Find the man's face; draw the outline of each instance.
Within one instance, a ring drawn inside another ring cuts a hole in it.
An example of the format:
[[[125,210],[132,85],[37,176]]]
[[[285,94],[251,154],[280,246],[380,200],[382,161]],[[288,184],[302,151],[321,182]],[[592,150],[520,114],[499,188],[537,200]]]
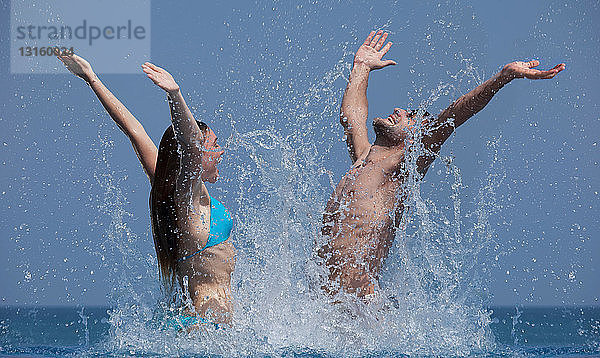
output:
[[[402,145],[406,139],[410,139],[414,133],[414,127],[416,123],[415,117],[415,113],[410,113],[403,109],[395,108],[392,114],[391,114],[386,118],[374,118],[373,123],[373,127],[377,137],[384,139],[385,142],[391,145]]]

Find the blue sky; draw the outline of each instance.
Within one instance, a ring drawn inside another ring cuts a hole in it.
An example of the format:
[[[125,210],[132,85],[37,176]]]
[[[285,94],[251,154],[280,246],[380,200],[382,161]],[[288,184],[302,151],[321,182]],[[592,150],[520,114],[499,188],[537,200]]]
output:
[[[395,106],[413,108],[428,101],[427,111],[435,114],[512,60],[539,59],[544,69],[565,61],[567,69],[552,81],[515,81],[503,89],[484,110],[457,131],[445,145],[441,155],[452,158],[462,177],[461,202],[464,215],[477,209],[476,197],[490,180],[494,185],[495,205],[487,222],[493,228],[495,245],[481,262],[489,280],[483,289],[493,305],[517,305],[598,304],[600,281],[598,271],[598,194],[599,74],[598,3],[589,1],[504,2],[383,2],[374,6],[352,1],[303,2],[292,5],[285,2],[178,2],[177,7],[156,1],[151,4],[151,58],[146,59],[169,70],[176,77],[196,117],[207,122],[237,156],[226,156],[221,172],[224,179],[209,188],[238,214],[249,213],[239,206],[249,194],[266,195],[267,189],[284,192],[287,188],[269,183],[270,175],[293,175],[268,160],[257,169],[251,168],[243,142],[256,130],[266,130],[307,144],[293,151],[297,155],[312,152],[336,183],[349,165],[336,116],[353,52],[371,29],[384,28],[394,44],[387,56],[399,64],[372,74],[369,86],[370,116],[385,115]],[[4,204],[0,209],[1,304],[108,304],[111,293],[136,276],[151,276],[153,250],[148,211],[149,185],[128,142],[81,80],[66,74],[12,75],[9,70],[9,52],[3,50],[0,59],[0,151],[1,155],[0,192]],[[144,125],[156,144],[168,124],[169,112],[163,94],[140,73],[100,75],[104,82]],[[425,179],[422,192],[442,209],[452,207],[444,165],[438,161]],[[9,2],[1,1],[0,45],[9,49]],[[329,181],[320,177],[318,186],[302,192],[324,205],[331,190]],[[245,188],[246,179],[234,177],[241,172],[258,179]],[[433,89],[448,88],[436,101],[430,101]],[[319,217],[321,207],[306,208],[308,216]],[[257,243],[243,241],[236,244],[241,251]],[[305,158],[297,159],[295,170],[301,171]]]

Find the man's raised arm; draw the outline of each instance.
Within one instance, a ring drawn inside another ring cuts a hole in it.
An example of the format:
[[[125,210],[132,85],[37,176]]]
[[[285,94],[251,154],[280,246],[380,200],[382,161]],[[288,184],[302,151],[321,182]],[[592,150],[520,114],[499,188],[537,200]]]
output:
[[[369,75],[370,71],[391,65],[395,65],[395,62],[390,60],[381,60],[393,44],[390,42],[383,47],[388,34],[380,30],[371,32],[357,51],[354,58],[353,67],[350,76],[342,101],[340,113],[340,121],[344,128],[348,150],[353,163],[359,158],[364,157],[370,146],[368,139],[366,123],[368,114],[368,103],[366,95]]]
[[[533,68],[539,65],[539,61],[534,60],[527,62],[516,61],[507,65],[498,73],[468,93],[462,96],[453,103],[436,118],[426,119],[423,123],[423,132],[422,141],[425,151],[418,160],[417,164],[420,172],[424,174],[435,158],[435,154],[439,152],[441,146],[454,130],[475,114],[484,108],[496,93],[505,85],[516,78],[541,79],[552,79],[556,74],[565,69],[565,64],[560,64],[549,70],[545,71],[541,71]]]

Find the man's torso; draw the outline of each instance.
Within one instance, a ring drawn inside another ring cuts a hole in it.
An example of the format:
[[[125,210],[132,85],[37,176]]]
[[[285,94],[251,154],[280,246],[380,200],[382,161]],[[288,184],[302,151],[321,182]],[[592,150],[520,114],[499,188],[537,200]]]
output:
[[[396,157],[373,162],[367,161],[358,162],[341,180],[330,198],[325,209],[322,232],[328,241],[318,250],[318,255],[323,258],[330,272],[328,287],[323,287],[332,294],[342,288],[348,292],[356,292],[359,297],[373,292],[374,285],[383,261],[387,255],[394,237],[396,224],[402,212],[403,183],[406,176],[403,170],[403,160]]]

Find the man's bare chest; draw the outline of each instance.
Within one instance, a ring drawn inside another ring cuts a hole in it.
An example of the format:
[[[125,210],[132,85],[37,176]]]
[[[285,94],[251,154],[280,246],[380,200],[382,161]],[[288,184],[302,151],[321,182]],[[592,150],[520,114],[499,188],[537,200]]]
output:
[[[402,180],[397,176],[391,174],[380,167],[371,165],[373,166],[360,166],[350,169],[339,182],[334,192],[334,196],[338,199],[357,200],[365,200],[369,199],[374,200],[379,196],[387,197],[397,192],[401,187]]]

